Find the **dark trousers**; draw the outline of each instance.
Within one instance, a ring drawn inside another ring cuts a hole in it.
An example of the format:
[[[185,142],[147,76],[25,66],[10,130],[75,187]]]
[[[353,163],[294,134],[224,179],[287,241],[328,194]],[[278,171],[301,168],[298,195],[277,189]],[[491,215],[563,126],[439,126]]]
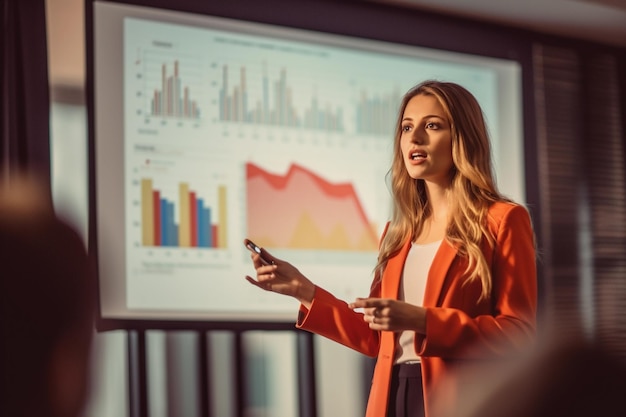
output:
[[[424,401],[421,371],[421,365],[418,363],[406,364],[393,365],[389,399],[386,417],[424,417],[425,413],[424,408]]]

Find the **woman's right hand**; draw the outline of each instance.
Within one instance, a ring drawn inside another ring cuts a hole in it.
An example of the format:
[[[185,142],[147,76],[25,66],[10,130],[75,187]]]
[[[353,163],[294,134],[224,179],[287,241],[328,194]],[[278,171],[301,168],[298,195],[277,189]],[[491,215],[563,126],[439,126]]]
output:
[[[311,306],[315,291],[315,285],[307,278],[295,267],[289,263],[273,256],[263,248],[261,255],[254,253],[250,254],[256,271],[256,279],[246,275],[247,281],[256,286],[264,290],[286,295],[294,297],[307,308]],[[261,257],[269,262],[270,264],[263,263]]]

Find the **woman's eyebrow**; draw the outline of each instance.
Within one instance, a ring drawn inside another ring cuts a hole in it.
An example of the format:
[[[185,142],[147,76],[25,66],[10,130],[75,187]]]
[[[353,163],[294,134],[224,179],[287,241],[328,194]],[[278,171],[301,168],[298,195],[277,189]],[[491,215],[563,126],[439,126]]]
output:
[[[420,118],[419,120],[423,120],[431,118],[435,118],[439,119],[443,121],[446,121],[446,118],[442,116],[434,114],[429,114],[431,115],[426,115]],[[403,118],[402,121],[413,121],[414,119],[413,117],[407,116]]]
[[[432,115],[427,115],[422,118],[422,120],[424,119],[433,118],[437,118],[442,120],[446,120],[445,117],[435,114],[430,114]]]

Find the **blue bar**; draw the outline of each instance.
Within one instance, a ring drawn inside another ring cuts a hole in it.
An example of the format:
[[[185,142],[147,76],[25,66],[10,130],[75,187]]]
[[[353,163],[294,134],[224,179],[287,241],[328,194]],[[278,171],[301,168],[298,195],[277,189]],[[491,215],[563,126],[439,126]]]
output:
[[[178,235],[178,227],[174,219],[174,203],[168,201],[168,212],[169,226],[170,228],[168,232],[169,242],[170,246],[178,246],[179,242]]]
[[[172,245],[170,246],[175,246],[175,247],[179,246],[179,241],[178,230],[179,228],[177,224],[173,223],[172,222],[171,228],[172,226],[172,237],[171,242],[172,240]]]
[[[204,216],[206,216],[206,227],[207,243],[208,247],[214,247],[213,237],[211,228],[212,220],[211,212],[211,208],[203,208]]]
[[[197,227],[198,247],[208,247],[207,240],[207,235],[205,230],[206,228],[206,217],[203,211],[203,199],[198,198],[196,203],[197,207],[196,209],[197,213]]]
[[[164,198],[160,198],[160,211],[161,217],[160,221],[161,225],[160,230],[161,228],[161,236],[160,238],[161,246],[168,246],[168,240],[167,209],[167,202]]]

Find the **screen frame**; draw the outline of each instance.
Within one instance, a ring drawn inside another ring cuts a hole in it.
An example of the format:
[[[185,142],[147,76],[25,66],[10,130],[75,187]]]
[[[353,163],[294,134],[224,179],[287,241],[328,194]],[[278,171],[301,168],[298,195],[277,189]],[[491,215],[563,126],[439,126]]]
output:
[[[199,2],[191,0],[179,0],[172,2],[161,0],[106,0],[111,3],[149,7],[246,21],[399,44],[515,61],[521,67],[523,144],[526,203],[535,222],[538,220],[539,208],[538,183],[536,158],[528,157],[536,154],[535,121],[533,111],[532,44],[530,35],[523,31],[490,24],[371,2],[353,1],[301,0],[297,2],[286,0],[272,0],[261,2],[246,0],[235,0],[228,2]],[[92,46],[94,42],[94,4],[100,0],[85,0],[86,74],[87,131],[88,135],[88,252],[98,275],[98,266],[95,131],[95,89],[94,52]],[[294,322],[262,321],[216,321],[176,319],[143,319],[102,317],[99,292],[96,325],[98,331],[125,329],[131,330],[191,330],[195,329],[212,330],[228,329],[245,330],[293,330]]]

